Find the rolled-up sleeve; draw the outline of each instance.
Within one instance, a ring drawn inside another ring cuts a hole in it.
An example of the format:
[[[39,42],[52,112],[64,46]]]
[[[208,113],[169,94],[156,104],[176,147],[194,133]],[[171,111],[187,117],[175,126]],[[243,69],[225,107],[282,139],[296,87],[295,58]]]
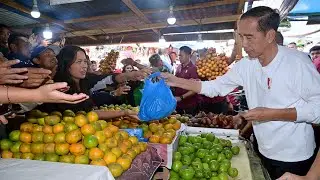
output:
[[[300,67],[296,70],[295,87],[297,88],[298,92],[301,97],[305,102],[306,103],[300,104],[299,104],[295,107],[297,112],[297,118],[296,122],[306,122],[310,123],[319,124],[320,122],[320,76],[316,69],[315,68],[311,63],[307,64],[308,63],[301,63]]]
[[[223,96],[224,96],[231,92],[236,88],[239,86],[243,86],[243,78],[244,76],[240,73],[245,73],[243,72],[247,69],[241,69],[243,63],[240,61],[229,70],[226,74],[222,76],[217,78],[216,80],[208,81],[203,81],[201,85],[201,89],[200,94],[210,97]]]

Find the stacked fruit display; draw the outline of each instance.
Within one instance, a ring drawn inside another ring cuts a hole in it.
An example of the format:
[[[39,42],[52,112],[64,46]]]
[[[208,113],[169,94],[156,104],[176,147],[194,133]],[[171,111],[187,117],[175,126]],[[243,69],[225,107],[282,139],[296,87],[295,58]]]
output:
[[[139,121],[135,118],[128,116],[124,117],[121,117],[112,119],[110,122],[114,125],[121,129],[133,128],[137,128],[139,125]],[[110,111],[124,110],[128,110],[137,112],[139,111],[139,107],[133,107],[130,105],[123,104],[121,105],[116,105],[110,104],[112,105],[105,105],[100,107],[101,110]]]
[[[228,180],[228,176],[233,177],[233,178],[238,176],[238,171],[236,168],[232,168],[231,160],[234,155],[238,155],[241,149],[237,146],[232,146],[231,140],[226,140],[217,138],[213,134],[209,133],[210,134],[203,134],[196,136],[179,136],[179,145],[177,150],[173,156],[173,163],[172,168],[170,172],[170,180],[190,180],[197,179],[224,180]]]
[[[225,56],[225,54],[220,54],[218,55],[215,51],[215,49],[210,48],[206,54],[204,58],[200,59],[196,62],[197,70],[197,72],[200,78],[204,79],[213,80],[217,78],[218,76],[222,76],[224,74],[228,71],[228,57]]]
[[[185,123],[189,121],[189,119],[193,116],[191,115],[184,115],[176,114],[175,116],[177,120],[181,122],[181,123]]]
[[[19,130],[12,131],[9,135],[9,139],[5,139],[1,140],[2,158],[16,158],[66,163],[85,164],[107,166],[115,178],[119,176],[130,167],[133,160],[137,155],[146,150],[148,144],[139,142],[137,138],[133,136],[129,136],[127,132],[119,130],[119,128],[102,120],[98,120],[98,114],[92,111],[87,113],[83,112],[78,112],[77,114],[67,109],[63,114],[59,112],[53,112],[49,115],[36,110],[31,112],[28,118],[28,122],[22,123]]]
[[[159,121],[152,121],[148,123],[144,123],[139,126],[139,127],[143,129],[144,137],[148,139],[150,143],[152,143],[171,144],[176,135],[176,131],[178,131],[181,127],[181,122],[179,121],[174,117],[170,117],[169,119],[167,118],[164,119]]]
[[[228,116],[221,114],[215,114],[211,112],[207,113],[207,114],[204,112],[199,112],[196,116],[192,117],[187,123],[188,126],[199,127],[219,128],[233,129],[238,127],[237,126],[233,120],[233,116],[229,115]]]
[[[119,56],[119,52],[115,52],[114,50],[111,50],[105,58],[105,59],[100,61],[100,63],[99,67],[101,72],[105,74],[107,74],[112,73],[116,66],[116,63]]]

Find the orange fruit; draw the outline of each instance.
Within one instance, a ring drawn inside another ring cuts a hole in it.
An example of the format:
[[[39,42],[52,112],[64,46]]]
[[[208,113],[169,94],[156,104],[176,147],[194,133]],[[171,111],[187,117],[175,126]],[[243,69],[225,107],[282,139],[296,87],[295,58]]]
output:
[[[42,129],[44,133],[49,134],[53,133],[53,127],[48,125],[44,125]]]
[[[160,141],[160,136],[156,135],[152,135],[149,139],[149,142],[154,143],[159,143]]]
[[[85,124],[85,125],[81,127],[81,131],[84,136],[89,135],[91,135],[95,134],[96,131],[92,124]]]
[[[34,154],[30,153],[22,153],[21,155],[21,159],[26,159],[33,160],[34,156]]]
[[[59,123],[53,126],[53,133],[58,134],[56,133],[64,132],[64,125],[60,123]]]
[[[121,125],[121,121],[119,120],[114,120],[116,121],[112,121],[112,123],[114,126],[119,127]]]
[[[31,143],[32,141],[32,135],[29,133],[25,132],[21,132],[19,137],[20,141],[21,141],[25,143]]]
[[[98,141],[97,137],[96,137],[93,135],[86,135],[83,140],[83,144],[84,144],[86,148],[92,148],[97,146],[98,145]]]
[[[104,144],[99,144],[98,147],[100,149],[105,153],[110,151],[109,148],[106,143],[102,143]]]
[[[146,151],[147,147],[147,143],[141,142],[139,142],[138,145],[140,148],[141,152],[142,152]]]
[[[104,152],[98,148],[91,148],[89,151],[89,159],[94,160],[100,159],[104,157]]]
[[[113,133],[107,128],[106,127],[103,131],[106,138],[109,138],[113,136]]]
[[[79,111],[75,114],[78,115],[82,115],[80,114],[85,115],[86,115],[86,112],[84,111]]]
[[[43,130],[43,126],[35,124],[33,124],[33,132],[42,132]]]
[[[128,159],[130,162],[131,164],[133,160],[131,156],[127,154],[124,154],[120,157]]]
[[[139,145],[136,145],[131,148],[137,153],[135,154],[139,155],[141,152],[141,150]]]
[[[31,145],[27,143],[22,143],[19,148],[19,151],[22,153],[26,153],[31,152]]]
[[[52,153],[48,153],[50,154],[45,154],[45,161],[54,162],[58,162],[59,160],[59,155]]]
[[[48,144],[44,144],[44,153],[48,154],[51,153],[55,153],[55,144],[53,143],[46,143]]]
[[[67,143],[68,142],[69,144],[73,144],[76,143],[81,140],[82,136],[82,134],[80,130],[81,129],[75,129],[77,130],[73,130],[67,133],[65,137]]]
[[[158,131],[158,125],[156,123],[152,123],[150,124],[149,125],[149,130],[154,133]]]
[[[102,120],[99,120],[96,122],[100,123],[102,130],[106,128],[108,125],[106,121]]]
[[[73,117],[65,116],[64,118],[63,116],[63,121],[67,123],[71,122],[72,124],[75,120],[75,118]]]
[[[101,144],[105,142],[106,138],[103,131],[98,131],[94,134],[97,138],[100,145]]]
[[[122,152],[120,148],[118,147],[114,147],[116,148],[112,148],[111,151],[113,153],[117,156],[118,159],[122,154]]]
[[[80,155],[75,157],[75,162],[73,163],[78,164],[89,164],[89,158],[87,156],[83,155]]]
[[[14,153],[19,152],[20,151],[20,147],[22,143],[19,141],[18,142],[14,142],[10,148],[10,151]]]
[[[56,115],[60,117],[61,118],[62,117],[62,113],[57,111],[54,111],[49,114],[51,115]]]
[[[123,139],[122,144],[126,144],[125,145],[129,150],[132,146],[132,142],[128,139],[125,140],[124,141]]]
[[[55,153],[58,155],[65,155],[69,153],[69,144],[67,143],[59,143],[61,144],[56,144],[55,147]]]
[[[12,158],[13,157],[13,153],[11,151],[5,150],[3,152],[2,150],[1,157],[4,158]]]
[[[79,143],[77,144],[71,144],[69,148],[70,152],[71,153],[76,156],[83,155],[85,153],[86,149],[84,145]]]
[[[60,132],[56,134],[55,135],[54,142],[57,143],[65,143],[66,142],[65,133],[64,132]]]
[[[112,133],[113,134],[114,134],[119,131],[119,128],[118,127],[113,125],[109,125],[108,128]]]
[[[44,151],[44,144],[42,143],[32,143],[31,146],[31,153],[36,154],[42,154]]]
[[[17,153],[13,153],[13,158],[18,159],[20,159],[21,158],[21,154],[23,153],[18,152]]]
[[[124,171],[128,170],[130,168],[131,164],[131,160],[127,158],[125,158],[121,157],[117,159],[117,163],[121,165]]]
[[[98,122],[93,122],[89,124],[93,125],[93,127],[94,127],[96,131],[102,131],[102,128],[100,123]]]
[[[124,144],[122,143],[118,146],[123,154],[127,153],[128,149],[128,147]]]
[[[20,125],[20,130],[21,132],[25,132],[32,133],[33,131],[33,124],[29,122],[25,122]]]
[[[164,127],[165,130],[173,129],[173,125],[171,124],[166,124]]]
[[[68,163],[74,163],[75,161],[75,156],[73,155],[63,155],[59,157],[59,162]]]
[[[7,139],[2,139],[0,142],[1,150],[9,150],[10,148],[13,144],[13,142],[11,140]]]
[[[144,138],[145,138],[149,139],[152,135],[152,132],[151,131],[148,131],[144,132]]]
[[[45,159],[45,155],[43,154],[37,154],[35,155],[33,160],[44,161]]]
[[[123,138],[124,139],[128,139],[129,137],[129,136],[128,132],[124,131],[119,131],[121,135]]]
[[[136,150],[135,152],[133,149],[131,149],[127,151],[129,152],[125,153],[128,155],[133,159],[137,156]]]
[[[172,142],[172,138],[168,136],[161,136],[160,139],[159,143],[160,142],[162,144],[171,144]]]
[[[51,133],[52,134],[44,134],[43,141],[45,143],[53,143],[54,142],[55,134]]]
[[[99,117],[97,113],[93,111],[91,111],[86,114],[88,115],[86,115],[89,122],[90,123],[95,122],[99,120]]]
[[[162,136],[164,134],[165,130],[164,128],[158,128],[158,131],[154,133],[156,134],[154,135]]]
[[[117,147],[118,143],[119,142],[115,139],[113,138],[109,138],[105,140],[107,141],[105,142],[109,148],[112,148]]]
[[[129,139],[131,141],[132,145],[136,145],[138,142],[138,138],[134,136],[130,136]]]
[[[80,128],[86,124],[90,123],[89,122],[85,115],[81,114],[78,114],[75,118],[75,123],[79,128],[80,126]]]
[[[121,132],[116,132],[118,133],[114,134],[113,138],[119,143],[122,142],[123,138],[121,134],[119,133]]]
[[[102,166],[106,166],[106,162],[102,159],[95,159],[97,160],[92,160],[90,163],[90,165],[95,165]]]
[[[121,165],[117,163],[112,163],[108,165],[108,168],[111,173],[112,173],[113,177],[117,177],[121,176],[122,172],[123,174],[123,169]]]
[[[61,121],[60,117],[56,115],[49,115],[51,116],[47,116],[44,118],[45,124],[52,126],[56,125],[57,124]]]
[[[63,113],[64,118],[65,116],[70,117],[75,117],[75,113],[71,110],[67,109],[69,110],[65,110]]]
[[[110,164],[112,163],[115,163],[117,161],[117,157],[114,153],[110,152],[107,152],[104,156],[103,158],[108,166]]]
[[[67,133],[73,130],[75,130],[79,128],[76,124],[72,122],[69,122],[65,124],[64,127],[64,131]]]
[[[35,142],[33,143],[38,142],[43,142],[44,133],[42,132],[34,132],[32,135],[32,142]]]
[[[13,141],[19,141],[20,131],[21,130],[15,130],[11,132],[10,131],[9,138],[12,142]]]

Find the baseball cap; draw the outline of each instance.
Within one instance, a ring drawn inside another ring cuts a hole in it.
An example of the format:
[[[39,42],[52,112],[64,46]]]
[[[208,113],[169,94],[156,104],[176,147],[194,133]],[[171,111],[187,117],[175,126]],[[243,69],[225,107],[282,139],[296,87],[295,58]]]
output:
[[[40,46],[42,45],[35,47],[32,51],[31,55],[31,59],[37,58],[38,57],[44,52],[48,49],[50,49],[54,51],[55,55],[58,55],[60,51],[60,47],[55,45],[51,45],[46,47],[44,46]]]

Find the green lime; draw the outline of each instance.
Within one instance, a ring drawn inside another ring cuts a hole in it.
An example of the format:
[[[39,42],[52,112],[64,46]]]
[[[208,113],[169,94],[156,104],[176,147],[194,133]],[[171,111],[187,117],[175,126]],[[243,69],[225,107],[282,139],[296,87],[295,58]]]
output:
[[[179,172],[183,165],[181,161],[174,161],[172,165],[172,170],[176,172]]]
[[[231,150],[234,155],[238,155],[240,151],[240,147],[239,146],[235,146],[231,148]]]
[[[238,176],[238,170],[235,168],[229,168],[228,173],[230,177],[234,177],[233,178]]]
[[[180,161],[182,156],[183,155],[179,152],[174,152],[173,156],[173,160],[176,161]]]

